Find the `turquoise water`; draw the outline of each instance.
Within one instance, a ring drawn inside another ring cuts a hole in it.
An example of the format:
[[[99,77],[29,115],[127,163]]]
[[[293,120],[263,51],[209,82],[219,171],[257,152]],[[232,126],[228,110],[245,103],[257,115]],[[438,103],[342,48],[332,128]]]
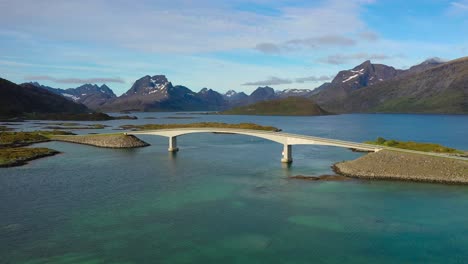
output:
[[[356,158],[361,154],[338,148],[314,146],[293,146],[294,163],[288,168],[280,164],[282,146],[262,139],[236,135],[195,134],[181,137],[178,141],[181,150],[176,156],[167,153],[167,139],[149,136],[141,137],[153,146],[131,150],[114,150],[56,142],[37,144],[64,152],[58,156],[34,161],[24,167],[0,169],[0,263],[466,263],[468,256],[468,187],[418,183],[353,181],[345,182],[311,182],[286,179],[291,175],[317,175],[331,173],[330,165],[338,161]],[[468,116],[404,115],[346,115],[323,117],[259,117],[194,115],[194,120],[171,120],[161,118],[175,115],[166,113],[144,113],[139,116],[157,116],[156,120],[124,120],[105,122],[109,127],[104,130],[84,131],[79,133],[110,131],[120,124],[161,122],[178,123],[206,121],[251,122],[280,127],[287,132],[361,141],[382,136],[396,139],[434,142],[468,150]],[[22,126],[29,129],[36,125],[31,122]]]

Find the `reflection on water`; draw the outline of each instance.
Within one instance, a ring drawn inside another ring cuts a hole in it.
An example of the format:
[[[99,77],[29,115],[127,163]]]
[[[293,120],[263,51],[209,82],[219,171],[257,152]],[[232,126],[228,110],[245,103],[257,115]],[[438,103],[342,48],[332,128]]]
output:
[[[346,149],[318,146],[294,146],[292,165],[280,163],[282,146],[265,140],[237,135],[194,134],[179,137],[180,152],[167,153],[167,138],[141,136],[153,146],[131,150],[117,150],[55,142],[39,144],[64,152],[57,156],[36,161],[25,166],[0,170],[0,254],[2,263],[278,263],[463,263],[468,257],[468,210],[468,188],[464,186],[387,182],[349,181],[343,182],[314,182],[286,179],[294,175],[316,175],[332,173],[330,166],[335,162],[361,156]],[[289,132],[359,141],[380,136],[401,139],[436,141],[451,146],[468,149],[466,134],[468,117],[451,116],[351,115],[323,117],[230,117],[201,115],[197,121],[253,122],[280,127]],[[112,125],[136,122],[186,122],[186,120],[141,120],[112,120]],[[159,117],[172,114],[150,113]]]

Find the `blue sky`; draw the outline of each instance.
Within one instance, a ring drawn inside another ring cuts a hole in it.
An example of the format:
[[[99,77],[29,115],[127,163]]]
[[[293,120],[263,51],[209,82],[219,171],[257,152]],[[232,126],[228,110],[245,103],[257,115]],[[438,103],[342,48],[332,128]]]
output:
[[[260,85],[270,85],[276,89],[299,88],[314,88],[333,77],[339,70],[352,68],[367,59],[399,68],[406,68],[430,57],[439,57],[449,60],[468,55],[468,0],[427,0],[423,1],[381,0],[326,0],[320,1],[272,0],[216,0],[131,1],[127,0],[41,0],[0,0],[0,76],[18,83],[37,80],[42,84],[62,88],[76,87],[87,82],[106,83],[119,95],[128,90],[135,80],[145,75],[165,74],[173,84],[182,84],[196,91],[206,87],[223,92],[232,89],[249,93]]]

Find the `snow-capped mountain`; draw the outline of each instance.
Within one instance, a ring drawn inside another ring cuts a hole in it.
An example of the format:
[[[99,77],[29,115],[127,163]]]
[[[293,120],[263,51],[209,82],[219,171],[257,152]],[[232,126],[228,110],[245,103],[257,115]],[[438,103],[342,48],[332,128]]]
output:
[[[281,98],[292,97],[290,96],[302,97],[306,97],[310,95],[311,95],[313,90],[309,89],[287,89],[280,91],[276,91],[276,96]]]
[[[42,85],[37,82],[32,82],[28,83],[36,87],[40,88],[45,89],[56,94],[61,95],[68,99],[75,101],[73,102],[81,103],[85,105],[91,109],[95,109],[106,102],[111,99],[116,98],[116,96],[112,90],[108,86],[104,84],[100,86],[93,84],[85,84],[80,86],[76,88],[70,88],[66,89],[54,88],[47,86]]]
[[[212,89],[204,88],[197,93],[184,86],[178,85],[174,86],[164,75],[157,75],[151,76],[147,75],[135,81],[135,82],[128,91],[121,96],[115,99],[110,101],[101,107],[100,110],[111,111],[121,111],[125,110],[138,111],[181,111],[214,110],[220,110],[225,108],[227,104],[222,95]]]

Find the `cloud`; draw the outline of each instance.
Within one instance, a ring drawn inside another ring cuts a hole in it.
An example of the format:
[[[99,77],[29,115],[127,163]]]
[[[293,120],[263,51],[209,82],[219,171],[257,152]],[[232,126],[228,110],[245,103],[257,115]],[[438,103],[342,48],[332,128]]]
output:
[[[119,78],[104,78],[106,77],[94,78],[83,79],[81,78],[55,78],[50,76],[44,75],[39,75],[37,76],[25,76],[24,78],[25,80],[36,81],[51,81],[57,83],[76,83],[80,84],[91,83],[125,83],[123,79]]]
[[[260,43],[255,46],[255,49],[261,52],[269,54],[277,54],[282,52],[293,51],[303,49],[323,49],[333,47],[351,47],[357,45],[358,41],[352,38],[346,36],[340,35],[325,35],[321,36],[307,38],[293,39],[280,43]],[[365,31],[358,34],[360,40],[371,42],[376,42],[379,38],[377,34],[373,32],[369,31]]]
[[[352,61],[361,60],[384,60],[392,58],[392,56],[390,56],[383,54],[376,54],[360,53],[356,53],[354,54],[337,54],[328,56],[324,58],[319,59],[318,61],[323,63],[332,64],[336,65],[345,64]]]
[[[459,1],[455,1],[451,2],[446,11],[446,14],[454,16],[458,16],[467,14],[468,12],[468,0],[463,0]]]
[[[280,53],[281,49],[282,48],[277,45],[272,43],[260,43],[255,46],[255,49],[264,53],[271,54],[275,54]]]
[[[240,3],[246,3],[240,0],[224,1],[210,1],[206,0],[194,1],[180,0],[168,1],[160,0],[135,2],[130,0],[113,1],[109,0],[79,1],[48,0],[46,4],[36,0],[0,0],[0,23],[4,31],[21,33],[31,37],[46,40],[77,42],[87,44],[98,44],[147,52],[168,53],[191,53],[221,51],[256,47],[267,52],[275,51],[274,46],[259,45],[263,43],[283,43],[293,40],[303,45],[337,42],[341,40],[322,38],[325,34],[330,36],[353,34],[366,28],[360,16],[362,6],[370,3],[370,1],[355,0],[343,1],[334,0],[297,2],[291,5],[289,1],[280,1],[273,3],[262,0],[253,0],[254,3],[274,6],[275,15],[267,15],[261,12],[250,12],[234,8]],[[69,19],[72,12],[74,19]]]
[[[379,40],[379,37],[377,33],[370,31],[365,31],[358,34],[359,37],[370,42],[374,42]]]
[[[241,85],[248,86],[263,86],[276,85],[289,84],[294,83],[289,79],[285,79],[271,76],[269,79],[261,81],[249,82],[243,84]]]
[[[352,46],[356,44],[355,40],[347,37],[336,35],[326,35],[328,36],[323,36],[311,38],[300,39],[296,39],[290,40],[285,43],[286,46],[302,46],[306,47],[315,48],[325,46]]]
[[[451,7],[456,9],[461,10],[468,11],[468,1],[461,1],[457,2],[452,2],[450,3]]]
[[[311,76],[292,79],[276,77],[273,76],[266,80],[252,82],[248,82],[241,85],[248,86],[262,86],[279,85],[297,83],[327,81],[331,80],[334,76],[328,76],[322,75],[324,76]]]
[[[294,80],[298,83],[312,82],[327,81],[331,80],[334,77],[332,76],[328,76],[322,75],[324,76],[313,76],[298,78],[297,78]]]

